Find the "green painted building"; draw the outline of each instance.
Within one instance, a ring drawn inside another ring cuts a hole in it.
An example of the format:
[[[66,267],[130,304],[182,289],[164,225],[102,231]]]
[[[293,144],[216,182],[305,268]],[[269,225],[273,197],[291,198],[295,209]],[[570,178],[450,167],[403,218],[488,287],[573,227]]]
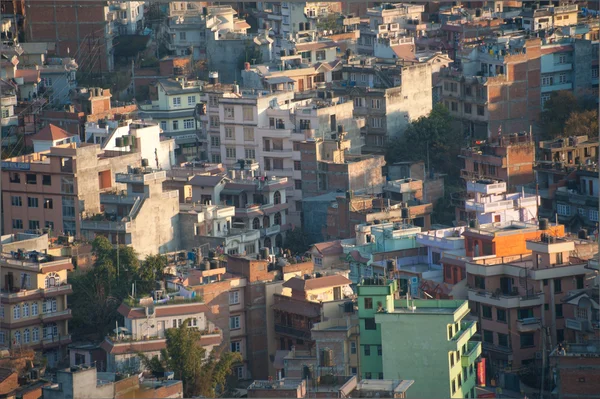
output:
[[[481,342],[469,342],[476,331],[476,322],[464,320],[465,316],[469,313],[468,300],[409,300],[396,300],[393,307],[386,312],[374,313],[377,333],[380,333],[382,345],[382,367],[385,379],[407,379],[415,381],[410,393],[411,398],[474,398],[476,394],[477,361],[481,353]],[[361,318],[361,347],[363,343],[363,322]],[[361,356],[361,369],[364,364]],[[359,317],[361,317],[359,302]]]
[[[378,312],[385,311],[392,312],[394,309],[394,294],[398,289],[396,280],[386,280],[382,278],[363,278],[357,286],[358,304],[358,314],[360,326],[360,346],[359,350],[360,368],[361,379],[383,379],[384,370],[382,361],[383,357],[382,338],[380,326],[376,323],[375,316]]]

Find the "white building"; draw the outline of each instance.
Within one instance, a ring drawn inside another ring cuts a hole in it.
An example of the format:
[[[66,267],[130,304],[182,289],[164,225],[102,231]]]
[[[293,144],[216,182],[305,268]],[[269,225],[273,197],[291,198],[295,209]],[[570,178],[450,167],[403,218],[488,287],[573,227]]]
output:
[[[530,222],[537,220],[537,210],[540,197],[522,192],[512,193],[507,193],[506,183],[488,180],[479,180],[467,182],[467,193],[471,199],[465,201],[465,210],[470,213],[470,219],[476,219],[481,224],[485,224],[499,222],[509,222],[513,221]]]
[[[138,372],[144,369],[139,357],[139,353],[143,353],[149,358],[160,355],[160,350],[166,348],[166,331],[171,328],[176,328],[182,325],[185,320],[189,320],[188,327],[204,331],[200,344],[205,348],[207,357],[213,348],[221,344],[221,332],[216,330],[214,325],[207,320],[208,306],[201,302],[201,298],[195,296],[195,293],[180,286],[179,297],[183,297],[186,301],[178,301],[173,294],[169,295],[162,291],[153,291],[153,297],[129,300],[121,304],[117,311],[124,317],[124,326],[119,327],[119,331],[115,335],[107,336],[100,346],[107,354],[106,372]]]
[[[145,7],[145,1],[111,1],[109,7],[107,14],[107,21],[112,22],[115,35],[133,35],[140,32],[143,28],[144,13]]]
[[[150,119],[159,124],[163,136],[174,140],[178,147],[176,153],[187,158],[193,158],[196,154],[197,146],[203,141],[203,137],[199,134],[195,118],[196,106],[200,100],[202,85],[202,81],[189,81],[183,77],[178,79],[162,79],[155,83],[151,90],[150,100],[143,104],[139,104],[140,109],[139,116],[143,119]]]
[[[53,147],[64,144],[73,143],[81,143],[78,135],[69,133],[61,128],[51,124],[49,124],[31,137],[35,153],[46,151]]]
[[[134,120],[116,121],[111,120],[107,121],[91,122],[86,123],[85,131],[86,133],[86,142],[100,144],[103,150],[130,152],[139,149],[141,154],[141,158],[146,160],[148,165],[155,169],[170,170],[171,166],[175,164],[175,151],[176,145],[174,140],[161,137],[161,130],[156,122],[147,122],[139,120],[133,121]]]

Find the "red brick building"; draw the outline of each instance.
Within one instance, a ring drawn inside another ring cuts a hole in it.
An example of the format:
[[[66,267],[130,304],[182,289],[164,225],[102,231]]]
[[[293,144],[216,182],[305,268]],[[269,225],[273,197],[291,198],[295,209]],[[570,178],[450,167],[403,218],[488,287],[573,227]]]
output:
[[[555,349],[550,356],[550,364],[555,374],[555,379],[557,395],[557,399],[580,398],[600,398],[600,352],[596,343],[576,344],[568,344],[564,347]]]

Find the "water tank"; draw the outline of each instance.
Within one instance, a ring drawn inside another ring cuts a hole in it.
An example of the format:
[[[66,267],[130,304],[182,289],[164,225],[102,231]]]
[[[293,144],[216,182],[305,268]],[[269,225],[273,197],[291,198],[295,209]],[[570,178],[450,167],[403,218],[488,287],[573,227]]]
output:
[[[128,146],[130,141],[129,138],[129,136],[122,136],[123,146]]]
[[[269,258],[269,248],[265,247],[264,247],[260,249],[260,253],[261,259],[266,260]]]
[[[475,229],[479,228],[479,221],[477,219],[473,219],[469,221],[469,227]]]
[[[249,71],[250,69],[250,64],[249,62],[245,62],[244,65],[244,70]]]
[[[209,83],[212,84],[218,84],[219,82],[219,76],[218,72],[214,71],[213,72],[209,72]]]
[[[401,208],[401,217],[404,219],[409,219],[410,215],[409,214],[409,208]]]
[[[319,278],[323,276],[322,273],[317,272],[316,274],[315,272],[315,278]]]
[[[378,225],[382,222],[379,220],[374,220],[373,224],[376,225]]]
[[[129,136],[130,140],[129,144],[131,148],[135,148],[137,145],[137,141],[136,137],[132,136]]]
[[[215,259],[213,259],[209,261],[211,271],[212,270],[217,269],[219,266],[219,262]]]
[[[201,263],[200,268],[202,270],[210,270],[210,261],[207,259]]]
[[[546,218],[541,218],[539,221],[539,229],[543,231],[548,230],[549,224],[549,220]]]
[[[388,259],[387,262],[387,270],[388,272],[392,272],[396,270],[396,261],[393,259]]]
[[[215,257],[215,251],[211,250],[210,252],[209,250],[208,257],[212,259],[213,258]]]
[[[148,159],[144,158],[141,163],[142,167],[148,167],[149,163]]]
[[[589,232],[585,229],[580,229],[578,233],[578,238],[581,239],[587,239],[588,233]]]
[[[332,367],[334,366],[333,361],[333,350],[329,349],[324,349],[321,354],[321,366],[324,367]]]
[[[116,137],[115,143],[116,147],[124,147],[123,139],[122,137],[118,137],[117,139]]]

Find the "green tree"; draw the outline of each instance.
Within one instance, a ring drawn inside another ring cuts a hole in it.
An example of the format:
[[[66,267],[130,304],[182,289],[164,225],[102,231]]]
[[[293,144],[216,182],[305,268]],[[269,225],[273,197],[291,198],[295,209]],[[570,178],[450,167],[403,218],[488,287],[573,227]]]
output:
[[[309,248],[311,244],[308,237],[301,228],[296,227],[292,230],[287,232],[284,244],[284,248],[289,250],[293,255],[304,254]]]
[[[565,123],[564,132],[563,136],[569,136],[576,135],[574,136],[586,135],[591,138],[594,138],[598,136],[598,131],[599,127],[598,120],[598,110],[585,110],[578,112],[573,112],[569,117]]]
[[[454,127],[452,118],[447,109],[441,104],[436,104],[428,116],[422,117],[410,123],[405,132],[401,135],[396,136],[389,144],[386,159],[388,163],[403,161],[426,161],[429,157],[430,168],[434,171],[448,174],[447,183],[453,184],[459,177],[459,166],[457,160],[461,148],[464,144],[464,138],[460,130]]]
[[[245,62],[248,62],[254,65],[261,64],[263,59],[262,53],[259,47],[255,45],[253,41],[247,41],[244,52],[239,56],[237,68],[240,70],[244,69]]]
[[[317,30],[321,32],[327,30],[327,31],[331,30],[335,31],[339,29],[341,25],[340,18],[339,14],[332,13],[324,17],[320,17],[317,21]]]
[[[202,333],[195,328],[189,328],[189,319],[186,319],[180,327],[168,329],[166,333],[167,348],[161,352],[161,357],[149,358],[143,354],[139,354],[144,367],[155,373],[160,373],[166,371],[173,371],[176,378],[183,382],[185,397],[199,396],[208,397],[216,397],[218,392],[223,392],[226,388],[226,380],[235,364],[241,362],[243,357],[238,353],[224,352],[220,357],[215,349],[206,357],[206,351],[200,344]]]
[[[590,101],[590,97],[586,95],[576,96],[570,91],[564,91],[552,92],[549,99],[545,102],[543,110],[541,114],[541,128],[542,126],[541,138],[545,140],[577,134],[568,130],[575,127],[578,131],[582,124],[578,122],[589,120],[591,114],[577,115],[589,111],[595,111],[597,113],[595,101]],[[568,127],[567,122],[571,119],[573,114],[575,114]],[[597,128],[594,135],[597,136]]]

